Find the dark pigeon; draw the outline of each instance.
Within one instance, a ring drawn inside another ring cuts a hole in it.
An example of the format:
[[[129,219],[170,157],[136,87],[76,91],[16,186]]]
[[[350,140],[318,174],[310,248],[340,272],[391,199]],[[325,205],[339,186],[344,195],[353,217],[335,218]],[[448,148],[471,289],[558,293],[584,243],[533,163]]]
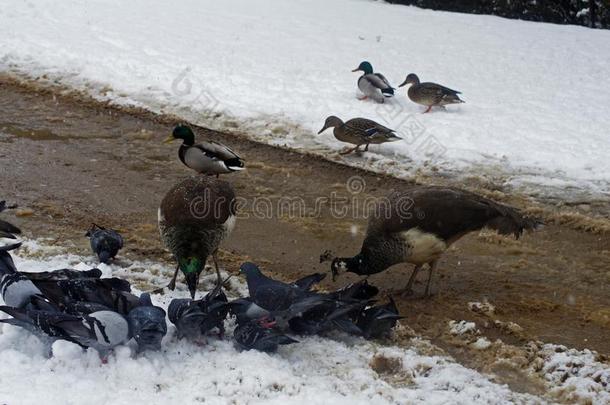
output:
[[[129,327],[125,318],[116,312],[106,311],[95,312],[87,316],[76,316],[57,312],[22,309],[5,306],[0,306],[0,311],[4,312],[13,317],[8,319],[1,319],[0,322],[22,327],[40,337],[49,346],[49,354],[52,354],[51,346],[54,341],[59,339],[69,341],[85,348],[91,347],[97,350],[102,357],[106,356],[109,350],[129,340]]]
[[[83,278],[77,279],[55,281],[49,280],[31,280],[34,284],[50,301],[63,308],[69,308],[71,303],[80,302],[87,302],[100,304],[123,315],[127,315],[130,311],[139,305],[139,298],[130,292],[131,288],[129,282],[125,280],[117,278]]]
[[[302,290],[306,291],[310,291],[313,286],[319,283],[326,277],[327,273],[315,273],[310,275],[306,276],[295,281],[293,284]]]
[[[117,231],[101,227],[95,224],[93,224],[90,230],[85,235],[90,238],[90,244],[93,251],[102,263],[107,263],[116,256],[118,252],[123,246],[123,238]]]
[[[241,298],[234,300],[229,303],[230,311],[236,317],[239,324],[247,323],[253,320],[258,320],[264,326],[274,326],[278,329],[285,330],[289,327],[289,321],[295,317],[299,317],[304,313],[326,303],[326,297],[319,295],[312,295],[299,298],[286,309],[284,310],[269,311],[259,306],[250,298]]]
[[[397,307],[393,299],[389,296],[389,303],[383,305],[370,307],[362,311],[357,321],[357,324],[363,332],[363,336],[367,339],[384,338],[389,337],[391,331],[396,325],[398,320],[404,318],[399,315]]]
[[[175,299],[171,301],[168,310],[168,314],[170,321],[177,327],[178,338],[186,338],[194,342],[203,343],[207,334],[213,329],[217,329],[221,337],[224,333],[224,322],[229,312],[229,306],[227,298],[222,290],[221,285],[217,285],[213,290],[208,293],[205,297],[199,300],[185,299]]]
[[[273,352],[277,351],[279,345],[287,345],[299,342],[289,337],[277,332],[272,329],[263,326],[257,321],[253,321],[237,326],[234,331],[234,339],[240,349],[250,350],[252,349],[265,352]]]
[[[330,294],[333,299],[342,300],[356,299],[357,300],[369,300],[375,297],[379,292],[378,288],[368,283],[367,279],[363,279],[355,283],[350,284]]]
[[[288,284],[269,278],[262,273],[256,264],[250,262],[246,262],[240,266],[240,272],[246,276],[247,283],[250,297],[255,304],[269,311],[278,311],[287,310],[296,302],[306,297],[313,297],[317,295],[313,292],[305,291],[294,284]],[[320,296],[320,300],[325,299]]]
[[[21,272],[22,275],[31,280],[37,280],[44,281],[42,280],[53,281],[68,280],[86,278],[100,278],[102,274],[102,271],[96,268],[91,269],[82,271],[71,269],[65,268],[67,269],[60,269],[51,271],[37,272]]]
[[[138,351],[143,351],[150,350],[155,351],[161,349],[161,341],[167,332],[166,313],[161,307],[154,306],[149,293],[144,293],[140,295],[139,306],[131,310],[127,316],[127,320],[129,325],[129,332],[138,345]]]
[[[20,234],[21,234],[21,230],[17,227],[6,221],[2,220],[0,220],[0,238],[3,238],[16,239],[15,235]]]
[[[363,334],[359,327],[355,325],[352,319],[350,319],[350,313],[357,313],[366,306],[366,302],[355,302],[350,304],[344,303],[337,304],[335,309],[329,312],[323,306],[306,312],[300,317],[292,318],[289,323],[290,330],[298,334],[307,335],[322,334],[337,330],[350,334],[357,335]],[[322,307],[322,310],[317,309]]]

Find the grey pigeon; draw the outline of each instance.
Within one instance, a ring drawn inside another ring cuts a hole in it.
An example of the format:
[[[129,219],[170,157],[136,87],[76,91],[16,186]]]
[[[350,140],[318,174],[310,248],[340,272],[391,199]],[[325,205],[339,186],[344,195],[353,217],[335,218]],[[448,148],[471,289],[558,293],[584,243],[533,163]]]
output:
[[[263,326],[257,321],[253,321],[237,326],[234,331],[234,339],[240,349],[250,350],[252,349],[265,352],[275,352],[278,348],[279,345],[286,345],[299,342],[289,337],[277,332],[272,329]]]
[[[358,319],[357,324],[363,332],[363,336],[367,339],[388,337],[395,326],[398,320],[404,318],[398,314],[398,310],[394,301],[390,296],[389,298],[389,303],[385,304],[386,305],[375,306],[365,309],[360,315]]]
[[[123,246],[123,238],[117,231],[99,226],[93,223],[92,226],[85,236],[90,237],[90,244],[93,251],[102,263],[107,263],[116,256],[118,252]]]
[[[149,293],[144,293],[140,295],[139,306],[131,310],[127,316],[127,320],[129,325],[129,332],[138,345],[138,351],[150,350],[155,351],[161,349],[161,341],[167,332],[166,313],[161,307],[154,306]]]
[[[129,340],[129,325],[123,316],[115,312],[107,311],[94,312],[88,316],[76,316],[57,312],[22,309],[5,306],[0,306],[0,310],[13,317],[0,320],[0,322],[22,327],[40,337],[49,347],[49,354],[51,354],[51,344],[58,339],[70,341],[84,348],[92,347],[98,351],[103,358],[108,355],[109,350]]]
[[[0,249],[0,292],[5,304],[12,307],[21,308],[28,306],[32,309],[40,309],[53,310],[57,308],[49,302],[39,288],[36,287],[32,281],[18,271],[15,266],[11,256],[6,250]]]
[[[168,308],[168,315],[171,322],[176,326],[179,338],[186,338],[195,342],[203,343],[208,332],[216,328],[221,336],[224,334],[224,323],[229,311],[229,307],[227,298],[219,284],[203,298],[199,300],[185,299],[173,299]]]

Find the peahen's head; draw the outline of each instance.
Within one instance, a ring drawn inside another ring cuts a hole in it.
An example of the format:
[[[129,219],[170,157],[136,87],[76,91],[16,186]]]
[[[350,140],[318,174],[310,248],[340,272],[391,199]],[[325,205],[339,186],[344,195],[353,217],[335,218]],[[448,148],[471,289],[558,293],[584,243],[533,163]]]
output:
[[[193,145],[195,136],[192,130],[189,126],[182,124],[178,124],[174,129],[172,133],[169,137],[164,140],[164,143],[169,143],[177,139],[183,140],[183,143],[187,145]]]
[[[331,263],[331,274],[334,282],[336,278],[339,274],[346,272],[350,272],[358,274],[362,274],[361,268],[362,262],[362,258],[360,254],[359,254],[351,258],[334,258]]]
[[[352,70],[352,72],[356,72],[361,71],[365,73],[363,74],[372,74],[373,72],[373,68],[371,64],[367,61],[362,61],[356,69]]]
[[[179,267],[185,277],[186,283],[192,298],[194,299],[198,285],[199,277],[205,266],[205,262],[200,259],[196,257],[188,257],[188,258],[179,260]]]

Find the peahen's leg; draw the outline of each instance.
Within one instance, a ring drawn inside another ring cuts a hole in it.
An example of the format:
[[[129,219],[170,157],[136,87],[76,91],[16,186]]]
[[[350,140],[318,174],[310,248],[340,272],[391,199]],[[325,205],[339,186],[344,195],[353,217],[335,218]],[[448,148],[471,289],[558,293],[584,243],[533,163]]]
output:
[[[176,267],[174,274],[172,278],[167,287],[168,287],[168,289],[173,291],[175,288],[177,276],[180,268],[178,263],[178,265]]]
[[[412,287],[415,279],[418,273],[422,266],[420,265],[416,265],[412,273],[404,290],[404,294],[407,295],[412,295],[413,291]]]

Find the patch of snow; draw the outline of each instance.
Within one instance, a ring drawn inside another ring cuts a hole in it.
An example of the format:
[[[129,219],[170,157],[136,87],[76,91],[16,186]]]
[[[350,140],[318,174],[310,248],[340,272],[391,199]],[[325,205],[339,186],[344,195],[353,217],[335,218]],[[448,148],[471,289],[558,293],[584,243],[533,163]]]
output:
[[[555,194],[589,192],[607,196],[610,188],[609,127],[610,82],[608,78],[610,31],[571,26],[528,22],[488,16],[449,13],[361,0],[310,0],[290,3],[280,0],[190,0],[173,3],[156,0],[133,0],[128,3],[78,0],[25,2],[8,0],[0,10],[0,71],[23,74],[76,88],[106,100],[174,114],[195,123],[218,129],[239,130],[260,141],[328,155],[344,147],[328,132],[316,135],[328,114],[346,119],[363,115],[397,130],[403,141],[373,147],[363,157],[349,156],[333,159],[402,177],[432,170],[451,175],[477,175],[529,190],[548,187]],[[433,81],[462,91],[466,103],[424,115],[423,108],[407,100],[405,88],[397,89],[396,96],[383,105],[357,100],[356,74],[349,71],[367,59],[396,86],[412,71],[424,81]]]
[[[160,352],[149,352],[135,356],[129,346],[117,348],[106,364],[101,364],[99,357],[93,350],[83,351],[69,342],[55,342],[53,358],[45,358],[43,345],[32,335],[21,329],[8,325],[0,325],[0,376],[0,403],[40,404],[42,398],[45,404],[86,403],[90,404],[175,403],[244,404],[309,404],[314,403],[353,404],[456,403],[542,403],[541,398],[513,392],[506,386],[491,382],[488,378],[445,357],[423,355],[408,347],[384,346],[358,338],[342,337],[335,339],[316,337],[298,337],[299,343],[282,347],[275,355],[252,351],[238,351],[228,336],[223,340],[212,339],[203,347],[176,340],[174,327],[169,323],[169,330]],[[32,251],[20,250],[15,257],[16,266],[23,271],[40,271],[64,267],[89,268],[95,265],[94,259],[67,254],[38,257],[46,249],[42,244],[31,242]],[[123,267],[116,264],[109,266],[112,274],[143,279],[160,284],[167,281],[158,279],[160,273],[170,274],[172,269],[168,266],[146,261],[127,264]],[[409,385],[389,384],[370,367],[370,360],[377,354],[399,358],[403,368],[398,372],[410,377]],[[188,291],[183,289],[163,295],[152,294],[153,302],[166,308],[172,298],[188,296]],[[245,292],[246,286],[238,279],[231,279],[239,293]],[[228,322],[230,336],[233,323]]]
[[[610,366],[597,360],[597,353],[586,349],[582,350],[570,349],[564,346],[551,344],[545,344],[537,354],[543,358],[544,363],[541,372],[551,388],[551,393],[565,401],[575,403],[610,404]]]
[[[449,325],[449,332],[453,335],[476,334],[479,332],[474,322],[470,322],[463,320],[459,321],[451,320],[448,325]]]
[[[491,346],[492,342],[486,338],[484,337],[480,337],[474,342],[470,345],[473,348],[477,350],[485,350]]]

